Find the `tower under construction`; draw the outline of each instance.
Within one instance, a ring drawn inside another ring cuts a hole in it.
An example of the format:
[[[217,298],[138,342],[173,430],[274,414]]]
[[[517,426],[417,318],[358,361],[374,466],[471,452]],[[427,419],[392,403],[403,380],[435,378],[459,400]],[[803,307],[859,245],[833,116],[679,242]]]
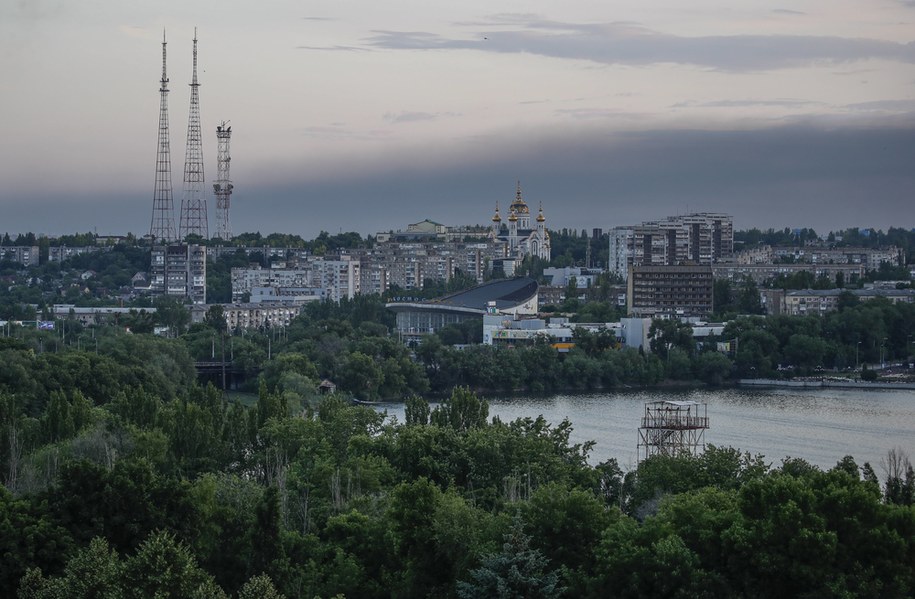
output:
[[[707,414],[707,404],[691,401],[678,401],[665,400],[646,403],[639,434],[638,452],[640,461],[654,455],[664,455],[674,457],[685,454],[698,455],[700,450],[704,450],[704,431],[709,428],[709,420]]]
[[[204,167],[200,118],[197,70],[197,34],[195,29],[193,44],[193,65],[188,126],[184,172],[184,195],[182,200],[179,233],[181,239],[186,239],[188,235],[198,235],[204,239],[209,239],[207,212],[204,184]]]
[[[166,44],[165,31],[163,31],[162,52],[162,74],[160,82],[160,102],[156,172],[152,216],[149,234],[153,242],[170,242],[177,239],[174,218],[174,212],[170,158],[170,147],[167,104],[168,88],[168,80],[166,66]]]
[[[216,203],[216,237],[222,240],[230,240],[232,236],[229,217],[230,198],[234,187],[230,179],[230,146],[231,128],[223,121],[216,129],[216,134],[218,142],[217,169],[217,179],[213,186]]]

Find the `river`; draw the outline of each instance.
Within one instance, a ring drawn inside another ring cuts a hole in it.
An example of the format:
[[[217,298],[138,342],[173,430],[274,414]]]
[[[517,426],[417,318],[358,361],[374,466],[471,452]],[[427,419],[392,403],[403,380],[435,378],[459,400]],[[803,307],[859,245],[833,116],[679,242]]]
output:
[[[705,443],[736,448],[763,456],[777,466],[787,456],[802,458],[822,468],[830,468],[845,455],[852,455],[860,466],[867,460],[881,476],[879,463],[890,448],[900,447],[915,461],[915,390],[783,389],[755,389],[729,388],[712,390],[664,391],[659,390],[537,396],[489,397],[490,416],[498,416],[504,421],[541,415],[554,424],[567,417],[573,425],[572,442],[579,443],[591,440],[596,442],[589,459],[593,465],[613,456],[625,470],[634,468],[637,461],[638,428],[646,402],[668,399],[707,402],[710,428],[705,431]],[[381,406],[402,423],[404,412],[403,404],[394,403]]]

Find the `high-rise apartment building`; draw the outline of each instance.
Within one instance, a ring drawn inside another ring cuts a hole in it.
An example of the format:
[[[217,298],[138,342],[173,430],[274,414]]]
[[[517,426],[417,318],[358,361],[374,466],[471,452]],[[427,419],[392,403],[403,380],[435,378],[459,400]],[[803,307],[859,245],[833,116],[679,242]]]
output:
[[[626,279],[630,266],[655,265],[711,265],[727,259],[733,254],[734,240],[732,218],[728,215],[716,213],[697,213],[669,218],[663,220],[646,222],[633,226],[617,227],[611,230],[609,236],[609,270]]]
[[[162,294],[180,298],[186,298],[193,304],[206,304],[206,248],[198,244],[175,244],[153,246],[151,251],[150,286],[153,294]]]

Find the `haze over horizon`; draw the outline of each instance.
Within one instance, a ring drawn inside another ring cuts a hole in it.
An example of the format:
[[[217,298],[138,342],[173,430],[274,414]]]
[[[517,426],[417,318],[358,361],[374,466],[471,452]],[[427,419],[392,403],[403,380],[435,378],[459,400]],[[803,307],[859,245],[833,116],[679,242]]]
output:
[[[689,211],[721,211],[734,215],[735,227],[812,227],[821,232],[849,227],[915,227],[911,209],[915,186],[915,1],[800,0],[790,4],[753,0],[737,6],[716,0],[692,3],[582,2],[561,8],[541,0],[526,3],[523,15],[513,3],[473,1],[439,7],[415,0],[379,5],[369,2],[273,2],[270,8],[232,1],[211,9],[168,0],[147,7],[100,0],[92,3],[19,2],[0,5],[0,86],[7,121],[0,147],[0,231],[147,233],[152,205],[163,28],[167,34],[172,177],[176,209],[180,205],[194,26],[198,27],[200,96],[207,181],[216,177],[215,124],[228,119],[232,126],[232,231],[288,232],[312,237],[322,230],[370,233],[398,228],[426,218],[453,225],[487,223],[497,201],[505,209],[520,178],[529,205],[543,204],[549,228],[607,228]],[[211,231],[215,206],[209,192]]]

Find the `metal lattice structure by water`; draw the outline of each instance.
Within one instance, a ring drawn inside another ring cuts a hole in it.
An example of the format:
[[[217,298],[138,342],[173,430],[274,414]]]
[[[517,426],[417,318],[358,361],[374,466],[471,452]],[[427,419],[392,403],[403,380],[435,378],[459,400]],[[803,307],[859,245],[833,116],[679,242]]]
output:
[[[693,401],[667,401],[646,402],[639,434],[638,455],[640,460],[656,455],[677,456],[686,454],[697,455],[704,449],[704,431],[709,428],[709,420],[707,414],[707,404]]]
[[[213,186],[216,203],[216,221],[217,229],[215,237],[224,240],[228,240],[232,237],[229,216],[230,198],[234,187],[230,179],[230,147],[231,127],[228,127],[226,122],[222,122],[217,128],[216,132],[218,143],[217,168],[217,179]]]
[[[193,68],[187,138],[184,172],[184,195],[182,200],[179,235],[182,240],[191,235],[198,235],[205,240],[209,238],[208,229],[207,208],[205,194],[203,150],[199,106],[199,85],[197,75],[197,35],[195,30],[193,45]]]
[[[170,146],[167,103],[168,89],[168,79],[166,69],[166,46],[165,33],[163,30],[162,53],[162,74],[160,82],[160,101],[157,158],[153,205],[151,224],[149,234],[153,242],[171,242],[177,238],[175,226],[170,157]]]

